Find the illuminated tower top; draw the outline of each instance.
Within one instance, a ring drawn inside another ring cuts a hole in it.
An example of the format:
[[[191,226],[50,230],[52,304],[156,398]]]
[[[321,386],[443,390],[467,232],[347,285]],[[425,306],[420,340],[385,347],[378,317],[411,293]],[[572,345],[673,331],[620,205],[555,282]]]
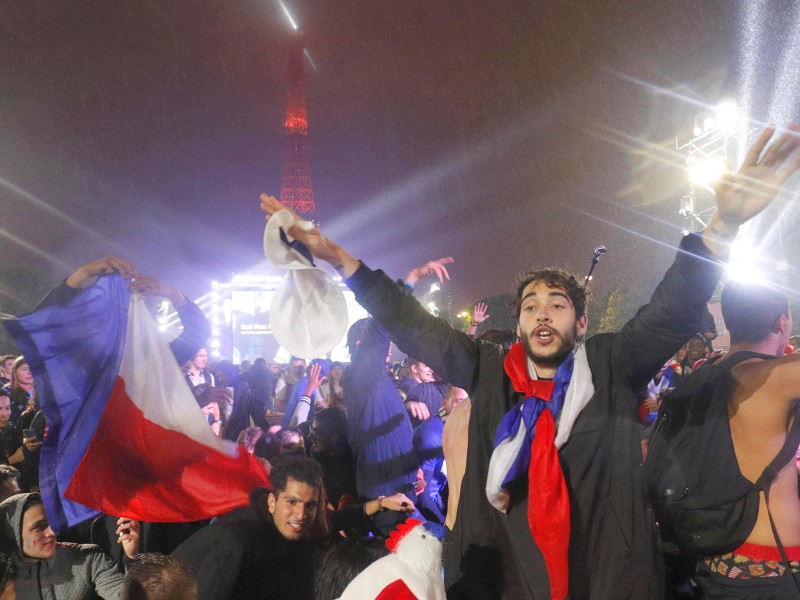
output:
[[[304,37],[302,33],[294,32],[291,39],[288,66],[288,88],[285,126],[286,130],[284,159],[280,199],[283,204],[299,213],[313,215],[316,209],[313,191],[307,141],[307,131],[308,125],[305,98]]]

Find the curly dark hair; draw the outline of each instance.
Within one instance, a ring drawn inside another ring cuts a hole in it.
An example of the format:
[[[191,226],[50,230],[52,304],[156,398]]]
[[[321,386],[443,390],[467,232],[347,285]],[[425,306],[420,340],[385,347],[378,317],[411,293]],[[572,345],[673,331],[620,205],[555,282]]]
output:
[[[534,282],[543,282],[550,288],[563,288],[573,305],[577,319],[586,313],[587,300],[590,294],[589,290],[574,276],[562,269],[556,268],[548,268],[520,274],[517,278],[517,290],[513,306],[515,317],[519,319],[521,308],[523,292],[527,286]]]

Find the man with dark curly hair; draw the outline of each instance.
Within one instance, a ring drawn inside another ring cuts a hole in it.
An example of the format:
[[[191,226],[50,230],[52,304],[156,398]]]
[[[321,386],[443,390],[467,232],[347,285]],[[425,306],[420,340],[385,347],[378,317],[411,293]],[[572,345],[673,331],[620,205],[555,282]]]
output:
[[[445,573],[449,587],[468,574],[460,571],[461,558],[468,552],[501,558],[502,569],[491,571],[492,580],[468,586],[469,597],[490,597],[501,579],[506,598],[653,599],[664,597],[663,573],[654,522],[645,490],[635,390],[642,388],[689,337],[695,332],[722,271],[721,263],[740,226],[763,210],[800,163],[794,156],[800,142],[794,130],[786,132],[767,148],[775,130],[769,127],[751,148],[739,173],[727,175],[716,189],[717,211],[703,232],[683,237],[676,259],[649,301],[618,333],[597,335],[582,343],[588,324],[578,281],[549,270],[520,282],[517,295],[518,333],[522,341],[505,354],[501,347],[471,338],[428,313],[407,291],[380,271],[373,271],[297,215],[286,233],[307,247],[314,257],[332,264],[355,294],[358,301],[392,336],[401,350],[423,361],[447,381],[466,390],[472,400],[467,464],[456,521],[445,546]],[[530,237],[515,245],[552,244],[556,232],[544,232],[532,225]],[[449,258],[430,262],[415,270],[420,277],[433,272],[444,278]],[[262,195],[262,207],[270,216],[286,209],[277,199]],[[512,240],[508,252],[516,251]]]

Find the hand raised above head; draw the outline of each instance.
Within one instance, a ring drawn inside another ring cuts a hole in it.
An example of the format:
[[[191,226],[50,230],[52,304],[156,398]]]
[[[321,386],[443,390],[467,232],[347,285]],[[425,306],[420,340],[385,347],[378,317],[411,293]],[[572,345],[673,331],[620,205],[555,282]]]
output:
[[[328,378],[325,376],[320,377],[323,366],[318,363],[314,363],[309,370],[308,380],[305,391],[304,390],[306,396],[311,396]]]
[[[722,178],[716,188],[717,214],[724,223],[731,226],[739,226],[758,214],[774,199],[784,182],[800,168],[800,156],[796,152],[800,146],[800,126],[793,124],[768,146],[769,142],[775,138],[775,126],[768,126],[750,148],[739,171]]]
[[[70,287],[83,289],[93,285],[99,276],[113,273],[116,269],[124,278],[130,278],[136,276],[136,269],[129,261],[115,256],[108,256],[104,258],[82,266],[67,278],[66,283]]]
[[[179,292],[174,288],[152,277],[144,275],[138,274],[131,281],[128,286],[131,291],[146,296],[157,296],[169,298],[176,306],[186,303],[187,299]]]
[[[267,220],[280,211],[287,211],[294,219],[294,224],[288,227],[288,234],[305,245],[314,257],[329,263],[344,277],[349,277],[358,269],[359,261],[353,257],[334,242],[322,234],[320,230],[310,222],[304,219],[295,212],[284,205],[274,197],[266,194],[261,194],[260,198],[262,210],[267,214]]]
[[[486,312],[488,309],[488,305],[484,303],[479,302],[474,305],[472,322],[477,325],[490,318],[490,315],[486,314]]]
[[[445,266],[454,262],[453,257],[445,257],[430,261],[413,269],[405,276],[404,281],[413,285],[420,279],[434,274],[442,284],[445,279],[450,280],[449,274]]]

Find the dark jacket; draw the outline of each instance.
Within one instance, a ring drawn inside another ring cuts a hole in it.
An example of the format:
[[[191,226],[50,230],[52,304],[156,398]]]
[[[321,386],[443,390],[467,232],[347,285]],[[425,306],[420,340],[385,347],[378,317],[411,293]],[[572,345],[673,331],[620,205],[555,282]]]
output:
[[[442,408],[446,385],[434,382],[419,382],[411,377],[406,377],[398,382],[397,387],[405,395],[404,402],[414,401],[424,403],[427,407],[431,416],[434,416]],[[412,416],[411,419],[413,429],[418,427],[422,421]]]
[[[722,270],[716,262],[696,258],[710,255],[699,236],[689,235],[681,243],[682,250],[650,300],[619,333],[595,335],[585,344],[596,392],[574,424],[569,440],[558,450],[571,499],[570,598],[645,599],[663,597],[662,571],[653,518],[645,492],[635,390],[642,388],[693,333]],[[390,331],[400,349],[425,362],[446,380],[467,390],[472,400],[467,467],[462,487],[457,521],[445,545],[445,568],[448,587],[463,577],[458,566],[465,555],[473,564],[496,565],[503,571],[506,598],[550,598],[547,570],[527,526],[527,497],[514,500],[505,516],[489,505],[484,488],[496,430],[501,417],[523,399],[513,390],[503,368],[504,352],[501,346],[473,339],[431,315],[384,274],[363,266],[347,282],[359,302]],[[483,568],[486,577],[497,579],[500,575],[495,568]],[[473,589],[495,587],[492,581],[477,582]],[[481,577],[481,573],[465,573],[469,577]]]
[[[284,599],[311,600],[313,595],[314,543],[306,540],[288,541],[276,529],[266,511],[268,490],[257,488],[251,495],[251,505],[228,513],[195,534],[173,552],[173,556],[196,571],[198,586],[198,600],[257,600]]]
[[[377,323],[371,321],[353,355],[351,365],[345,372],[343,379],[349,443],[355,460],[357,490],[362,499],[369,500],[382,495],[389,496],[399,492],[412,495],[418,467],[413,450],[412,438],[413,434],[410,420],[399,394],[386,369],[386,357],[389,351],[390,339],[388,332]]]

